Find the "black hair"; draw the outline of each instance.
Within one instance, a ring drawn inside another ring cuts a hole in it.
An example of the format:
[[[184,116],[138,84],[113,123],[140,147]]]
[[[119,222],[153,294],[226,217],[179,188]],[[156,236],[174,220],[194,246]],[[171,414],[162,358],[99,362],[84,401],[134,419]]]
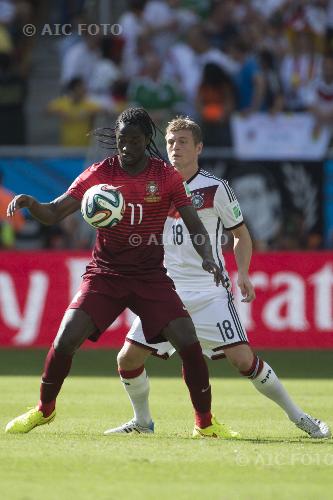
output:
[[[65,87],[65,91],[70,92],[71,92],[77,88],[79,86],[83,85],[84,83],[83,79],[80,77],[74,77],[67,83]]]
[[[233,84],[231,77],[217,64],[213,63],[208,63],[204,66],[202,79],[201,83],[207,84],[216,87],[221,85],[225,83]]]
[[[155,140],[157,133],[159,133],[163,135],[161,131],[156,125],[144,108],[128,108],[121,113],[118,117],[115,124],[115,128],[108,128],[108,127],[96,129],[93,133],[100,143],[106,146],[113,151],[117,151],[116,140],[116,133],[118,132],[121,123],[128,125],[134,125],[139,127],[145,136],[145,137],[150,139],[146,148],[150,156],[165,160],[156,145]]]

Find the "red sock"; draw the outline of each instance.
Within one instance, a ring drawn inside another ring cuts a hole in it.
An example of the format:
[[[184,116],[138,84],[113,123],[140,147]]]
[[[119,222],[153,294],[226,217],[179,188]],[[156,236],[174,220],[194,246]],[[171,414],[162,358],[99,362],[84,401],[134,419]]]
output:
[[[128,379],[135,378],[142,374],[144,370],[144,365],[143,365],[138,368],[133,370],[124,370],[119,368],[118,371],[119,375],[124,379]]]
[[[207,365],[203,357],[202,351],[199,341],[179,351],[179,354],[183,362],[183,376],[186,384],[189,390],[193,406],[195,410],[195,416],[196,424],[201,428],[208,427],[211,423],[211,390]]]
[[[250,379],[254,379],[259,375],[263,368],[264,364],[264,363],[261,359],[256,356],[255,355],[253,360],[252,365],[249,370],[245,371],[240,371],[240,373],[244,376],[249,378]]]
[[[46,357],[40,390],[40,400],[38,408],[46,418],[48,416],[54,411],[56,398],[60,390],[64,380],[67,376],[70,370],[73,356],[56,352],[52,345]]]
[[[41,411],[42,411],[44,417],[48,417],[54,411],[55,407],[56,401],[54,400],[49,403],[42,403],[41,399],[38,404],[38,410]]]
[[[196,412],[195,415],[195,423],[198,428],[203,429],[210,426],[212,423],[212,415],[210,411],[206,413],[200,413]]]

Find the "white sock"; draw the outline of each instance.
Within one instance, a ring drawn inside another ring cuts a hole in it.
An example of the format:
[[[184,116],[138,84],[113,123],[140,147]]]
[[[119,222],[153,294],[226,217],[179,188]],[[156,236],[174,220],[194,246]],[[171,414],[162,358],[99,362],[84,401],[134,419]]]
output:
[[[280,406],[287,414],[290,420],[296,423],[304,413],[291,399],[286,390],[272,368],[265,362],[264,362],[263,368],[257,377],[251,381],[257,390]]]
[[[134,418],[137,423],[142,426],[146,427],[150,424],[152,420],[150,412],[149,403],[149,379],[144,368],[144,371],[138,376],[134,378],[127,379],[120,376],[120,378],[128,395],[132,405],[134,412]]]

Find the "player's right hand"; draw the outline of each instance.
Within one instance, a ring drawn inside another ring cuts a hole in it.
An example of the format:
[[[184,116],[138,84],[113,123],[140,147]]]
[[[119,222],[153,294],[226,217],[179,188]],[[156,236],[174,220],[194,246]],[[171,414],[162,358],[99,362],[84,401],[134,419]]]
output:
[[[35,200],[32,196],[22,194],[15,196],[9,204],[7,208],[7,215],[8,217],[12,217],[17,210],[23,208],[30,208]]]
[[[241,291],[242,297],[243,297],[241,301],[242,302],[249,303],[253,301],[256,297],[254,288],[252,283],[247,275],[243,275],[239,273],[237,283]]]

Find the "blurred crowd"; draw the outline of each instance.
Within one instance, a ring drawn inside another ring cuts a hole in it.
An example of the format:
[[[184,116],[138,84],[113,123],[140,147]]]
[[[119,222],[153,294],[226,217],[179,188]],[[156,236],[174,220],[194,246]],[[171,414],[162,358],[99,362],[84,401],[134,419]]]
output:
[[[26,130],[25,107],[27,92],[27,84],[31,63],[31,57],[34,38],[25,37],[23,33],[23,26],[37,20],[41,0],[0,0],[0,145],[7,145],[26,144]]]
[[[97,22],[87,0],[62,0],[57,3],[56,15],[52,14],[55,22],[71,25],[71,34],[54,38],[59,53],[61,94],[53,98],[47,108],[47,112],[58,117],[60,126],[60,144],[66,146],[85,146],[89,144],[88,132],[101,117],[108,122],[128,105],[145,106],[162,130],[169,118],[177,113],[187,113],[203,125],[206,146],[231,146],[230,117],[235,111],[247,115],[257,111],[269,112],[310,110],[315,114],[317,131],[324,125],[330,125],[333,119],[333,0],[127,0],[123,5],[123,13],[117,21],[121,34],[89,34],[89,30],[80,31],[79,26]],[[41,0],[0,0],[0,144],[25,144],[24,104],[26,99],[26,84],[31,62],[31,47],[37,38],[24,36],[22,28],[26,23],[40,23],[44,4]]]
[[[64,146],[88,146],[90,139],[88,133],[93,127],[107,123],[129,105],[144,106],[162,130],[169,119],[179,113],[188,114],[202,125],[205,146],[232,146],[232,135],[230,129],[230,116],[236,112],[247,116],[260,110],[267,113],[309,111],[315,115],[315,134],[323,127],[333,125],[333,0],[128,0],[123,3],[123,12],[117,22],[121,28],[121,34],[99,35],[79,32],[79,25],[97,22],[88,6],[91,2],[83,0],[58,1],[58,22],[72,24],[72,34],[56,39],[61,70],[60,78],[61,94],[50,101],[46,111],[60,119],[60,144]],[[32,39],[22,37],[22,24],[38,19],[39,0],[0,0],[0,143],[5,144],[25,144],[23,107]],[[79,226],[75,218],[52,230],[42,231],[40,227],[35,230],[40,247],[67,248],[73,245],[73,230]],[[85,227],[76,237],[75,247],[86,248],[90,247],[94,236]],[[304,242],[304,235],[295,231],[293,241],[285,244],[286,248],[311,248],[312,243]],[[6,126],[9,115],[12,123]],[[8,137],[14,131],[17,136]]]
[[[89,128],[92,117],[101,112],[114,115],[130,104],[145,106],[161,129],[174,113],[186,113],[200,121],[203,127],[206,146],[232,146],[229,117],[234,111],[246,115],[258,111],[268,112],[313,110],[316,115],[318,129],[333,120],[333,0],[225,0],[221,1],[197,0],[128,0],[126,9],[118,21],[122,31],[121,35],[107,36],[86,35],[81,37],[77,32],[63,38],[59,46],[61,65],[61,81],[65,95],[50,104],[49,111],[59,115],[63,126],[69,128],[68,116],[72,117],[73,133],[62,131],[62,144],[82,145],[82,133],[75,132],[75,111],[85,122],[85,127]],[[89,22],[84,9],[85,2],[80,1],[82,11],[73,13],[70,20],[73,26]],[[73,90],[76,84],[81,86],[80,97]]]

